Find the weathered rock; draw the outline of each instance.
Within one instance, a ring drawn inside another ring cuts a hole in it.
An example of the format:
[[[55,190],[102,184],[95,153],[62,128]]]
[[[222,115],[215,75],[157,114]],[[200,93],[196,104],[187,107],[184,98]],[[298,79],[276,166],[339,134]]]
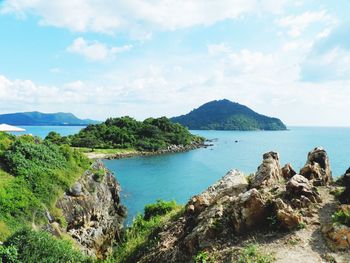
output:
[[[70,190],[68,194],[64,195],[56,204],[58,208],[62,209],[63,215],[67,223],[67,228],[63,230],[75,239],[83,251],[90,255],[96,256],[100,258],[105,257],[110,251],[112,247],[112,242],[119,236],[125,215],[125,209],[120,203],[119,195],[120,187],[113,175],[108,170],[105,175],[99,183],[94,180],[94,174],[89,169],[81,179]],[[96,162],[91,170],[105,169],[102,163]]]
[[[82,187],[81,183],[77,182],[69,189],[68,194],[69,194],[76,197],[83,195],[82,188]]]
[[[350,228],[344,225],[330,224],[329,224],[322,227],[322,231],[325,237],[328,242],[328,245],[334,250],[339,250],[350,249]]]
[[[241,193],[247,190],[248,184],[247,176],[241,172],[237,170],[231,170],[221,179],[218,182],[211,186],[205,191],[199,195],[192,197],[188,203],[186,207],[188,212],[193,213],[199,213],[203,211],[207,207],[211,204],[214,204],[218,200],[224,196],[233,197],[231,196],[236,196]]]
[[[345,188],[343,192],[339,195],[339,201],[344,204],[350,204],[350,167],[345,173],[341,179],[341,181],[340,179],[342,185],[346,187]]]
[[[318,147],[313,150],[314,151],[309,152],[306,164],[305,165],[300,171],[300,174],[307,178],[307,179],[312,180],[314,185],[328,185],[332,180],[332,175],[331,171],[328,157],[326,152],[322,147]]]
[[[282,178],[282,174],[279,162],[279,156],[277,152],[268,152],[263,155],[263,161],[261,165],[259,166],[257,171],[251,182],[251,188],[257,188],[257,189],[268,186],[272,186],[279,182]]]
[[[276,215],[278,220],[281,224],[284,227],[290,230],[295,228],[297,227],[303,222],[302,217],[299,213],[294,211],[291,207],[283,202],[282,199],[279,198],[274,201],[276,208]]]
[[[239,195],[237,199],[234,203],[232,211],[232,219],[235,232],[240,233],[255,228],[264,223],[267,215],[266,202],[261,194],[257,189],[253,188],[246,192]]]
[[[297,174],[291,165],[291,164],[287,163],[289,164],[287,164],[283,167],[281,171],[282,173],[282,175],[284,179],[288,180],[293,177],[293,176]]]
[[[299,200],[300,204],[294,206],[298,207],[305,207],[309,205],[311,203],[321,203],[322,201],[317,189],[310,184],[308,178],[307,180],[304,176],[297,174],[296,174],[287,182],[286,187],[286,193],[290,200],[294,200],[294,204],[296,204],[297,200]]]

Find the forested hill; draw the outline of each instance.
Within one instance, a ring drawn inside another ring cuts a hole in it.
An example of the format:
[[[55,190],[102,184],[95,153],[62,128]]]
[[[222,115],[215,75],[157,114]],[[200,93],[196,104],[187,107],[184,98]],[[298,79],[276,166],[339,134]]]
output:
[[[193,130],[286,130],[286,127],[280,119],[262,115],[243,105],[225,99],[223,100],[217,100],[206,103],[187,114],[172,118],[170,119],[175,123],[179,123]]]
[[[193,135],[188,131],[188,129],[179,124],[175,124],[165,117],[157,118],[149,118],[143,121],[139,121],[127,116],[126,117],[116,118],[110,118],[101,124],[89,125],[85,128],[81,130],[78,134],[60,139],[61,138],[47,138],[52,141],[59,142],[63,140],[75,147],[84,147],[102,149],[126,149],[124,148],[146,151],[156,151],[166,149],[171,146],[188,146],[203,143],[204,138]],[[51,133],[49,137],[57,137],[57,135]]]
[[[52,113],[30,112],[22,112],[20,113],[14,113],[4,114],[0,115],[0,123],[5,123],[11,125],[20,125],[39,126],[48,125],[48,126],[71,125],[76,126],[81,125],[94,124],[99,122],[87,119],[80,119],[71,113]]]

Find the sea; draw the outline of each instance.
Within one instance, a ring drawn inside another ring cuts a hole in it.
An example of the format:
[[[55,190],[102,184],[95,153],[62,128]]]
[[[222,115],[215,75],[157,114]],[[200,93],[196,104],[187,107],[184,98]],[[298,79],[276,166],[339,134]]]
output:
[[[232,169],[237,169],[247,174],[254,173],[262,161],[262,156],[265,152],[274,151],[279,152],[281,165],[291,163],[295,170],[299,170],[306,162],[308,152],[319,146],[323,147],[327,152],[334,177],[340,177],[350,166],[350,128],[336,127],[290,127],[285,131],[190,131],[194,134],[200,135],[210,140],[211,146],[182,153],[167,154],[158,156],[137,157],[115,160],[104,160],[105,165],[114,173],[122,188],[122,201],[128,210],[127,224],[131,223],[133,218],[139,213],[143,213],[144,205],[155,202],[159,199],[168,200],[174,200],[181,204],[185,204],[191,196],[198,194],[214,183]],[[42,137],[46,136],[48,132],[54,130],[64,135],[73,134],[79,131],[83,127],[71,126],[60,127],[56,126],[45,127],[27,126],[25,132]]]

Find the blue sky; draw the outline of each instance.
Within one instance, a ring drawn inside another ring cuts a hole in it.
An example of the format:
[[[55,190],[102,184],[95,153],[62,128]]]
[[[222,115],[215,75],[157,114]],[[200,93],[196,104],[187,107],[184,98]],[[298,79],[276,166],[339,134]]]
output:
[[[130,0],[126,1],[108,0],[64,0],[56,1],[34,0],[0,1],[0,113],[36,110],[46,112],[68,111],[84,118],[104,119],[111,116],[129,115],[141,119],[151,116],[171,116],[183,114],[208,101],[226,98],[246,105],[263,114],[279,117],[289,125],[350,126],[348,101],[350,97],[350,22],[348,16],[350,9],[350,2],[345,0],[330,1],[238,0]]]

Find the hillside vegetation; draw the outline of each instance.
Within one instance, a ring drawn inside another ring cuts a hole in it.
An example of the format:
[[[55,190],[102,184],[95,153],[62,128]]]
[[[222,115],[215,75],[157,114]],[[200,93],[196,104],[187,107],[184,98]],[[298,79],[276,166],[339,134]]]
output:
[[[67,145],[58,146],[46,141],[44,142],[37,138],[32,136],[26,136],[16,137],[4,133],[0,133],[0,241],[4,240],[10,235],[20,228],[27,226],[39,225],[45,221],[45,211],[47,210],[59,218],[59,212],[54,206],[55,200],[77,180],[90,163],[80,152],[73,150]]]
[[[212,101],[205,104],[187,114],[172,118],[170,119],[175,123],[179,123],[187,127],[192,130],[244,130],[242,131],[251,130],[286,130],[286,127],[281,120],[262,115],[255,112],[246,106],[223,99],[225,100]]]
[[[69,137],[60,137],[60,135],[56,133],[50,133],[46,139],[52,142],[60,144],[67,143],[74,147],[83,147],[97,149],[134,149],[142,151],[157,151],[173,145],[181,145],[185,146],[190,145],[193,143],[200,143],[204,141],[204,138],[193,135],[184,127],[179,124],[175,124],[165,117],[159,118],[149,118],[141,122],[129,117],[122,117],[120,118],[110,118],[101,124],[89,125],[77,134]]]

